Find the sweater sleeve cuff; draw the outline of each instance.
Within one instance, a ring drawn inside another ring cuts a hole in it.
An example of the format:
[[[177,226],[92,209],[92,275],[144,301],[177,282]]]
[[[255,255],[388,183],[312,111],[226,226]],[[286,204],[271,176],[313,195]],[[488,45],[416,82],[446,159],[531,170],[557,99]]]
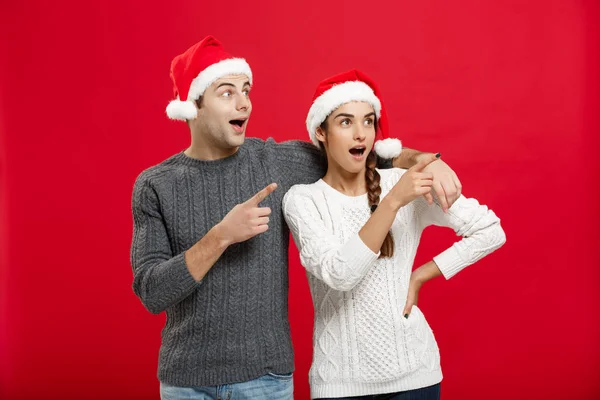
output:
[[[436,264],[442,273],[445,279],[449,279],[455,275],[467,266],[467,263],[464,262],[460,256],[457,250],[452,246],[432,259]]]
[[[174,289],[183,293],[189,293],[199,285],[203,281],[196,281],[191,274],[188,269],[185,260],[185,254],[184,252],[172,258],[170,261],[172,264],[172,268],[169,269],[170,273],[170,277],[172,281],[175,285]]]
[[[352,270],[357,271],[362,276],[367,269],[378,259],[380,252],[375,253],[363,242],[358,233],[357,233],[348,240],[344,247],[344,257],[351,266],[353,267]]]

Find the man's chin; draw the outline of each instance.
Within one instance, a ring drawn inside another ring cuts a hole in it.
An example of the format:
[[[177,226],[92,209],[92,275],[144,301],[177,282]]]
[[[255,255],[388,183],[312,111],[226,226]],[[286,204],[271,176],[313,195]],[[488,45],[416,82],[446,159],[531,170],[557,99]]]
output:
[[[245,138],[245,132],[241,133],[237,133],[233,135],[228,138],[227,143],[232,147],[237,147],[241,146],[244,142]]]

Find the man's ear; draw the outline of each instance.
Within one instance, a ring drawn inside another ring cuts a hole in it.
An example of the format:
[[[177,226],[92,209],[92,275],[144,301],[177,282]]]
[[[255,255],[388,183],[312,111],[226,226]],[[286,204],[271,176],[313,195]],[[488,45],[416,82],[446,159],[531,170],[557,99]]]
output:
[[[196,100],[194,102],[195,104],[197,109],[200,109],[202,106],[203,96],[201,96]]]
[[[188,126],[190,125],[190,121],[197,119],[200,112],[201,107],[202,109],[203,100],[203,96],[201,96],[193,102],[196,108],[196,117],[193,119],[187,120]]]

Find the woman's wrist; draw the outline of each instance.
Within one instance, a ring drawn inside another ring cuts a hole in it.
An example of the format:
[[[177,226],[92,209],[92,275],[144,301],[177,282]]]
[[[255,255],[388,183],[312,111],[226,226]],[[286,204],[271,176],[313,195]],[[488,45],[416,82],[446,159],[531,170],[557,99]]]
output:
[[[391,194],[387,196],[380,202],[380,206],[382,206],[386,208],[395,213],[397,213],[402,206],[404,206],[404,205],[401,200],[398,199],[390,193]]]
[[[414,270],[412,274],[410,279],[416,284],[422,286],[426,282],[442,274],[438,267],[436,263],[432,260]]]

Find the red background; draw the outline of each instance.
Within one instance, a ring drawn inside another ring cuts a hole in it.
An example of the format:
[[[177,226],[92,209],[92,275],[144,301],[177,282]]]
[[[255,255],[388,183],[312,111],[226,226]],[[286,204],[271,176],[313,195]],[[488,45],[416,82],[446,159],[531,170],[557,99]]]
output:
[[[436,334],[443,358],[443,399],[593,399],[600,393],[600,312],[599,201],[599,5],[598,1],[438,0],[366,2],[288,1],[173,1],[154,4],[142,0],[93,2],[2,0],[0,7],[0,301],[0,399],[158,399],[157,358],[164,316],[151,316],[133,294],[129,254],[132,225],[130,206],[132,183],[140,171],[185,148],[190,140],[185,124],[168,121],[163,111],[172,94],[168,73],[170,59],[207,34],[215,34],[232,54],[247,58],[255,73],[254,110],[247,135],[280,139],[307,138],[303,123],[315,85],[323,77],[354,67],[364,70],[382,86],[393,130],[409,147],[440,152],[461,177],[465,193],[487,204],[501,217],[509,241],[502,249],[450,281],[437,280],[424,287],[420,302]],[[308,398],[307,373],[311,358],[312,309],[305,275],[294,250],[291,254],[291,321],[296,352],[296,399]],[[431,229],[425,234],[417,262],[423,263],[456,239],[450,231]]]

